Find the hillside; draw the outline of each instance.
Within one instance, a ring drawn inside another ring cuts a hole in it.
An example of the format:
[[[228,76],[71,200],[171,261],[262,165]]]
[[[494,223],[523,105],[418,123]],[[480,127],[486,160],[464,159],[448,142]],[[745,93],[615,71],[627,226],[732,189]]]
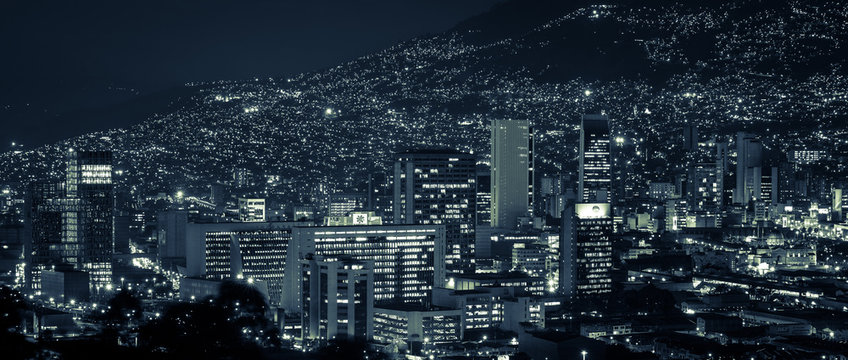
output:
[[[603,2],[510,1],[462,23],[450,31],[435,36],[412,39],[382,51],[326,70],[280,79],[215,82],[188,86],[163,112],[145,114],[148,119],[133,127],[93,133],[22,153],[0,153],[0,183],[59,176],[64,148],[113,148],[125,185],[137,195],[183,189],[200,194],[210,182],[228,178],[235,167],[247,168],[263,179],[275,179],[261,189],[267,196],[306,201],[311,194],[348,189],[364,181],[368,172],[385,169],[394,151],[417,145],[439,145],[488,154],[488,123],[493,117],[527,118],[537,127],[540,168],[548,172],[573,165],[580,114],[603,111],[611,116],[615,134],[640,143],[645,152],[632,160],[659,166],[676,155],[677,135],[683,123],[698,123],[705,133],[725,134],[744,128],[755,128],[769,147],[777,138],[785,149],[803,144],[845,152],[848,145],[848,80],[846,72],[848,29],[848,4],[837,2],[751,1],[735,5],[691,1]]]

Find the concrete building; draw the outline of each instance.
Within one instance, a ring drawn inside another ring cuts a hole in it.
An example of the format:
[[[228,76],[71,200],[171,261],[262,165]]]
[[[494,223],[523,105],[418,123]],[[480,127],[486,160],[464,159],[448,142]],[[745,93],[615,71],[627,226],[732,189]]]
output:
[[[603,115],[583,115],[580,132],[579,165],[579,179],[578,202],[593,203],[598,202],[609,203],[611,199],[611,171],[610,148],[610,130],[608,117]]]
[[[303,306],[302,315],[302,340],[328,340],[336,338],[347,338],[362,337],[370,341],[373,335],[374,297],[374,270],[373,261],[364,262],[347,259],[327,261],[318,255],[301,261],[302,286],[301,301]]]
[[[265,212],[266,208],[265,203],[265,199],[251,198],[239,198],[239,220],[242,222],[262,222],[266,221],[266,216]]]
[[[491,184],[492,196],[491,221],[492,227],[511,229],[516,227],[518,217],[525,216],[530,208],[528,193],[531,178],[527,175],[531,166],[530,154],[529,121],[525,120],[514,120],[494,119],[491,125]]]
[[[447,271],[451,273],[474,272],[476,212],[476,156],[451,150],[422,150],[397,154],[394,166],[394,224],[444,225],[446,235],[446,251],[445,262]]]
[[[461,325],[462,310],[439,307],[405,304],[377,306],[374,309],[374,341],[383,344],[394,344],[398,346],[399,350],[419,348],[425,344],[451,344],[462,340],[464,336],[464,329]]]
[[[564,217],[563,232],[560,249],[562,253],[560,271],[561,289],[568,298],[585,298],[612,292],[612,281],[610,272],[612,268],[612,243],[610,238],[613,228],[610,205],[602,203],[588,204],[576,204],[573,210],[566,210],[574,215]]]
[[[292,231],[292,240],[287,253],[287,264],[296,264],[308,254],[321,257],[326,260],[345,258],[362,261],[374,261],[374,295],[376,303],[413,303],[426,304],[430,303],[431,291],[438,279],[445,279],[445,230],[443,225],[380,225],[378,226],[349,226],[295,227]],[[288,266],[285,275],[285,294],[283,307],[288,311],[296,312],[300,311],[301,275],[294,267]]]

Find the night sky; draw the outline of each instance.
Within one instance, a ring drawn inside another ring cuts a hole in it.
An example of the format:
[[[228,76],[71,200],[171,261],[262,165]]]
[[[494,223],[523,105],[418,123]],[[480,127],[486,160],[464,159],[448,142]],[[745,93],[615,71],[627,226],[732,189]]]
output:
[[[126,126],[128,121],[117,118],[107,121],[67,121],[83,109],[101,108],[123,103],[133,98],[169,89],[191,81],[232,80],[280,76],[321,69],[364,55],[416,36],[444,31],[464,19],[489,9],[498,0],[402,0],[336,1],[324,0],[294,1],[245,0],[235,1],[203,0],[128,1],[56,1],[8,0],[0,3],[0,70],[0,151],[7,151],[12,141],[24,143],[27,148],[95,130]]]

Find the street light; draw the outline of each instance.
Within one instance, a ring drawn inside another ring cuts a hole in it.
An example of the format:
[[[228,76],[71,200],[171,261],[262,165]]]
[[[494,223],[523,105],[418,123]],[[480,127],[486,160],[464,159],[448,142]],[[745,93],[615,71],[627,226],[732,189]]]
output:
[[[586,360],[586,357],[588,353],[586,350],[582,350],[581,352],[582,358],[584,360]]]

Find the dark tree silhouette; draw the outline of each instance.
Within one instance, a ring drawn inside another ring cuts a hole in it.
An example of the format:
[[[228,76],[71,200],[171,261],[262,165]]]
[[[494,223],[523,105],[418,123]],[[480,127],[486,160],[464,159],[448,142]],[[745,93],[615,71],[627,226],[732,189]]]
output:
[[[236,282],[224,282],[221,287],[219,297],[210,297],[196,303],[179,303],[169,308],[161,319],[150,322],[141,329],[139,337],[143,347],[164,357],[178,359],[253,359],[260,358],[263,353],[262,347],[276,347],[280,345],[279,332],[265,316],[268,306],[262,293],[248,285]]]
[[[109,302],[109,309],[106,314],[106,319],[109,324],[126,326],[130,320],[137,320],[141,318],[142,314],[141,300],[126,289],[124,289],[113,297]]]
[[[29,358],[35,355],[35,345],[27,341],[19,332],[23,317],[23,313],[28,307],[23,295],[19,292],[7,286],[2,286],[0,289],[0,344],[2,344],[3,357],[12,359],[21,358]]]

